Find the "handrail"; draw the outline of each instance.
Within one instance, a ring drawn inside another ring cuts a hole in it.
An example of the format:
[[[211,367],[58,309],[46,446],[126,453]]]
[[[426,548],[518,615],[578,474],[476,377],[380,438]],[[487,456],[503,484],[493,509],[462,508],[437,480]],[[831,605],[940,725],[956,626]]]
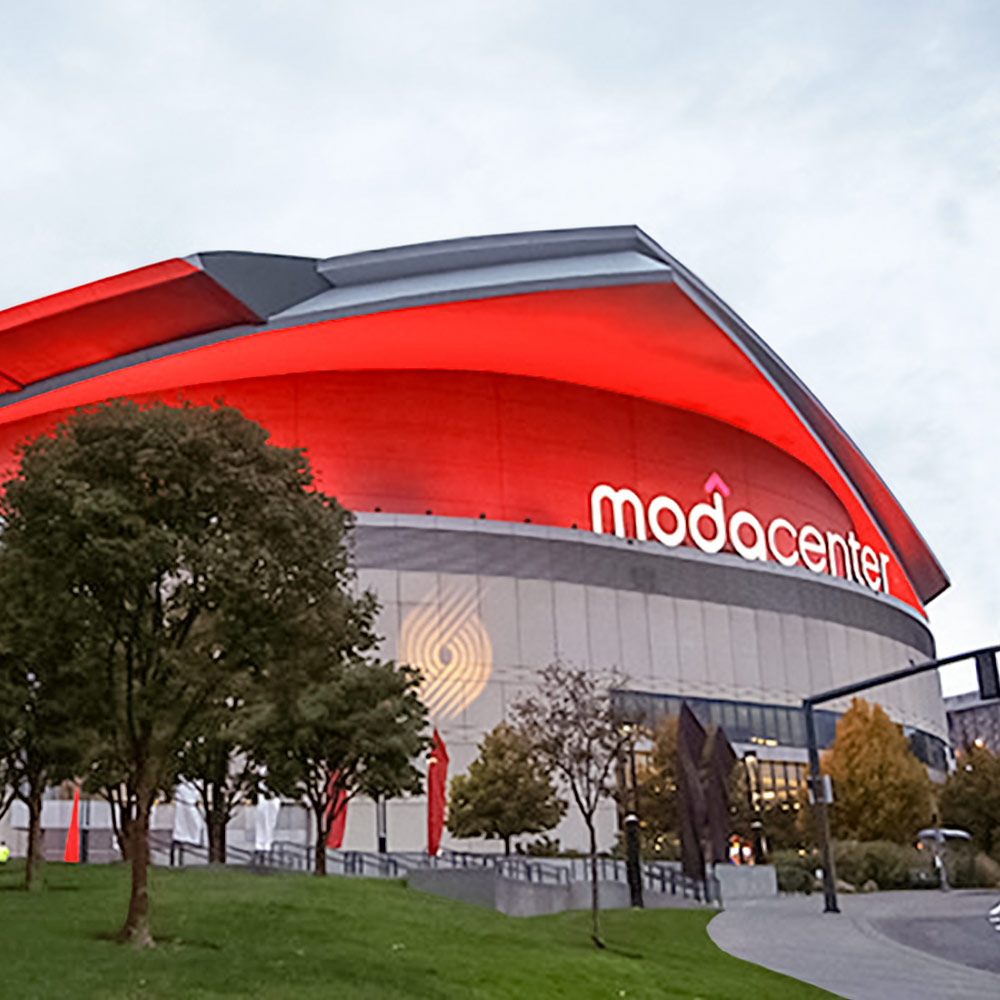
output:
[[[327,874],[355,877],[400,878],[413,868],[428,867],[441,869],[492,870],[499,877],[537,884],[568,885],[575,881],[590,881],[590,858],[563,859],[569,863],[516,856],[444,850],[433,856],[418,851],[385,853],[340,849],[326,851]],[[707,903],[722,903],[719,880],[710,873],[704,881],[685,876],[676,864],[648,863],[640,868],[644,889]],[[236,863],[259,869],[311,872],[315,867],[314,847],[297,841],[275,841],[269,851],[253,851],[227,845],[227,863]],[[169,855],[170,866],[183,866],[188,858],[198,864],[208,864],[208,847],[175,840],[163,834],[150,832],[150,848]],[[626,867],[622,860],[602,857],[597,859],[598,881],[626,881]]]

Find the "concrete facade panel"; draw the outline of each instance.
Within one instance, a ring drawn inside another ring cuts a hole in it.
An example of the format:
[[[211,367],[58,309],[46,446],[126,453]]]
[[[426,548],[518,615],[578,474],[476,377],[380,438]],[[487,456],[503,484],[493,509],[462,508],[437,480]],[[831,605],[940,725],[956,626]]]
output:
[[[811,671],[806,640],[805,620],[800,615],[782,615],[781,620],[781,628],[783,644],[785,654],[786,672],[789,693],[796,701],[816,690]]]
[[[739,697],[757,701],[767,700],[762,682],[756,617],[751,609],[740,607],[730,607],[728,611],[730,623],[730,638],[734,670],[734,687]]]
[[[650,690],[662,694],[680,690],[681,678],[676,609],[675,601],[671,598],[658,595],[649,595],[647,599],[647,608],[652,656],[651,683]]]
[[[586,588],[581,584],[556,581],[553,585],[553,590],[557,657],[568,664],[582,664],[591,662],[589,639],[586,624],[587,619]]]
[[[519,639],[519,667],[545,665],[555,660],[556,650],[555,622],[553,608],[552,583],[546,580],[518,579],[517,584],[517,596]]]
[[[587,587],[586,592],[586,626],[589,643],[590,664],[599,669],[622,669],[622,647],[621,646],[616,595],[614,591],[605,587]]]
[[[521,662],[518,625],[517,582],[511,578],[494,576],[479,576],[479,613],[484,626],[488,632],[492,648],[493,660],[492,676],[499,679],[506,670]]]
[[[675,603],[681,680],[679,693],[684,694],[711,696],[711,689],[705,670],[705,629],[701,602],[679,598]]]
[[[813,693],[828,690],[833,686],[833,673],[826,627],[826,623],[806,618],[805,625],[806,645],[810,679]]]
[[[756,610],[754,614],[756,625],[761,682],[766,691],[771,693],[771,700],[787,704],[792,701],[792,694],[789,683],[786,661],[786,651],[782,631],[782,616],[775,612],[767,610]]]
[[[647,688],[651,677],[651,651],[649,621],[649,614],[646,595],[621,590],[617,595],[617,617],[619,625],[621,657],[620,668],[630,680],[630,687]]]
[[[706,603],[702,606],[704,626],[705,648],[705,672],[706,682],[715,697],[723,696],[723,692],[733,691],[736,687],[736,670],[734,664],[729,611],[727,607],[713,603]]]

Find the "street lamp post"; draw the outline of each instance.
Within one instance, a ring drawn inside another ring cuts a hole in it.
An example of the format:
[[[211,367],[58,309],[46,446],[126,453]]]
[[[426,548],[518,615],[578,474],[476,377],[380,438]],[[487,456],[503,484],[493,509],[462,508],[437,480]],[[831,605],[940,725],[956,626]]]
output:
[[[760,807],[760,786],[759,777],[756,773],[758,759],[755,753],[749,751],[743,755],[743,759],[746,775],[748,802],[752,813],[751,826],[751,834],[754,863],[758,865],[766,864],[766,844],[763,829],[762,813]]]
[[[628,782],[631,786],[631,809],[625,817],[626,874],[630,893],[630,902],[632,907],[644,908],[639,838],[638,797],[637,778],[635,754],[635,739],[639,728],[635,724],[625,727],[628,734],[629,770]]]
[[[1000,698],[1000,679],[996,658],[1000,645],[994,645],[920,663],[910,662],[909,666],[894,671],[812,695],[802,700],[802,708],[805,719],[810,776],[809,785],[812,790],[823,860],[823,874],[825,905],[824,912],[839,913],[836,892],[836,878],[833,864],[827,808],[829,793],[820,771],[819,749],[815,725],[814,708],[820,704],[852,695],[871,688],[938,669],[943,666],[971,659],[975,660],[980,694],[984,698]]]
[[[375,798],[377,851],[381,854],[387,853],[387,826],[386,801],[384,796],[380,795]]]

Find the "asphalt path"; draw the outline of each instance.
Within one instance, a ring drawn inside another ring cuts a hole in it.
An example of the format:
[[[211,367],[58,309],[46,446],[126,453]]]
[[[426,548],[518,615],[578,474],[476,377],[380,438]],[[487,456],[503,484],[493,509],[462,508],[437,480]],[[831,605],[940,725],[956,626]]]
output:
[[[900,944],[964,965],[1000,974],[1000,936],[979,913],[973,915],[948,918],[932,917],[899,917],[875,918],[870,921],[875,929]]]
[[[972,890],[943,892],[928,890],[917,892],[893,892],[841,896],[841,914],[823,914],[823,896],[786,896],[761,900],[735,901],[709,924],[709,934],[719,947],[733,955],[826,989],[850,1000],[1000,1000],[1000,936],[987,921],[988,910],[999,900],[997,891]]]

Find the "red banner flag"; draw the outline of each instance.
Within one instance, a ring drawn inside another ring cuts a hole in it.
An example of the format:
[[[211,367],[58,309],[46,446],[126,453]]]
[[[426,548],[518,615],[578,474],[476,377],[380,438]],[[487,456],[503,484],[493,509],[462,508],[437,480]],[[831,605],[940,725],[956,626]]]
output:
[[[80,790],[78,786],[75,789],[70,822],[63,854],[63,861],[70,863],[80,863],[79,801],[80,797]]]
[[[428,810],[428,854],[434,857],[438,852],[444,825],[446,796],[447,773],[449,761],[444,742],[435,728],[433,735],[433,744],[429,762],[427,778]]]
[[[329,821],[331,809],[334,813],[334,818],[327,837],[326,846],[331,849],[338,849],[342,846],[346,827],[347,807],[347,800],[346,793],[342,788],[336,790],[336,795],[334,795],[337,772],[333,772],[330,776],[327,791],[327,796],[334,796],[328,803],[324,816],[324,822]]]

